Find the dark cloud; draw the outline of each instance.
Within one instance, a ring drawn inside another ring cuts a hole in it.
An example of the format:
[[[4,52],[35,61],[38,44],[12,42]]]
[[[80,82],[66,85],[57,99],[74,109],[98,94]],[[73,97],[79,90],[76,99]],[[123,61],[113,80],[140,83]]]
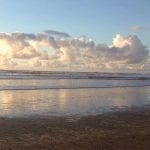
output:
[[[43,32],[53,37],[53,36],[56,37],[54,36],[62,38],[67,38],[71,37],[68,33],[62,32],[51,30],[46,30]]]

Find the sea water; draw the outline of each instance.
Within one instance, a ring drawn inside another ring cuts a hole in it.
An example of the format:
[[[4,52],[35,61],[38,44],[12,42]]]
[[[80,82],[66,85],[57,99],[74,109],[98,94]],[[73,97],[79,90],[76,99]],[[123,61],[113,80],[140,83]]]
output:
[[[16,72],[4,71],[0,73],[0,117],[18,117],[41,116],[52,116],[81,115],[94,115],[103,113],[113,111],[117,109],[123,109],[127,107],[138,106],[144,106],[150,104],[150,81],[148,75],[124,74],[100,74],[72,73],[48,72],[44,73],[30,72]]]

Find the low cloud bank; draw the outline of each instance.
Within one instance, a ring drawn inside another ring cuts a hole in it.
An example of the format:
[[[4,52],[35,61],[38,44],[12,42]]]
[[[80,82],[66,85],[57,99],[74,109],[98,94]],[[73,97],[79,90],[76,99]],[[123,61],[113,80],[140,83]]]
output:
[[[100,71],[111,70],[122,70],[127,69],[131,70],[146,69],[149,58],[149,49],[145,46],[142,43],[138,37],[134,35],[124,36],[117,34],[113,39],[111,45],[105,44],[96,44],[94,41],[83,36],[76,38],[72,37],[67,33],[49,30],[36,34],[20,33],[19,32],[13,33],[0,33],[0,63],[1,67],[14,66],[20,68],[25,66],[29,68],[34,68],[38,67],[43,68],[59,70],[63,69],[64,70],[72,69],[75,70],[93,71],[94,70]]]

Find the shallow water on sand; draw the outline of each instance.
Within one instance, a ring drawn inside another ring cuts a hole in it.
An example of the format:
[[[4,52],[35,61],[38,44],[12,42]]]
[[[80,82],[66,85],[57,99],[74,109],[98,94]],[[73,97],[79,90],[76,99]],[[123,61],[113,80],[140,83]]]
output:
[[[121,109],[125,107],[137,106],[141,106],[150,104],[150,80],[108,80],[86,79],[49,79],[39,80],[7,79],[1,79],[0,92],[0,117],[26,117],[34,115],[45,116],[53,116],[76,115],[93,115],[116,110],[117,108]]]

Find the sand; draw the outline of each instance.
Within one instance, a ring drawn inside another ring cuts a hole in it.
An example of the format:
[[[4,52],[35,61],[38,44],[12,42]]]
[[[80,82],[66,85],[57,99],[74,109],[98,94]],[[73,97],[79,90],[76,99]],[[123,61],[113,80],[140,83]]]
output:
[[[141,109],[131,109],[126,111],[120,112],[121,111],[116,112],[103,114],[94,116],[76,117],[45,117],[15,118],[0,118],[0,150],[148,150],[150,147],[150,108],[143,108]]]

